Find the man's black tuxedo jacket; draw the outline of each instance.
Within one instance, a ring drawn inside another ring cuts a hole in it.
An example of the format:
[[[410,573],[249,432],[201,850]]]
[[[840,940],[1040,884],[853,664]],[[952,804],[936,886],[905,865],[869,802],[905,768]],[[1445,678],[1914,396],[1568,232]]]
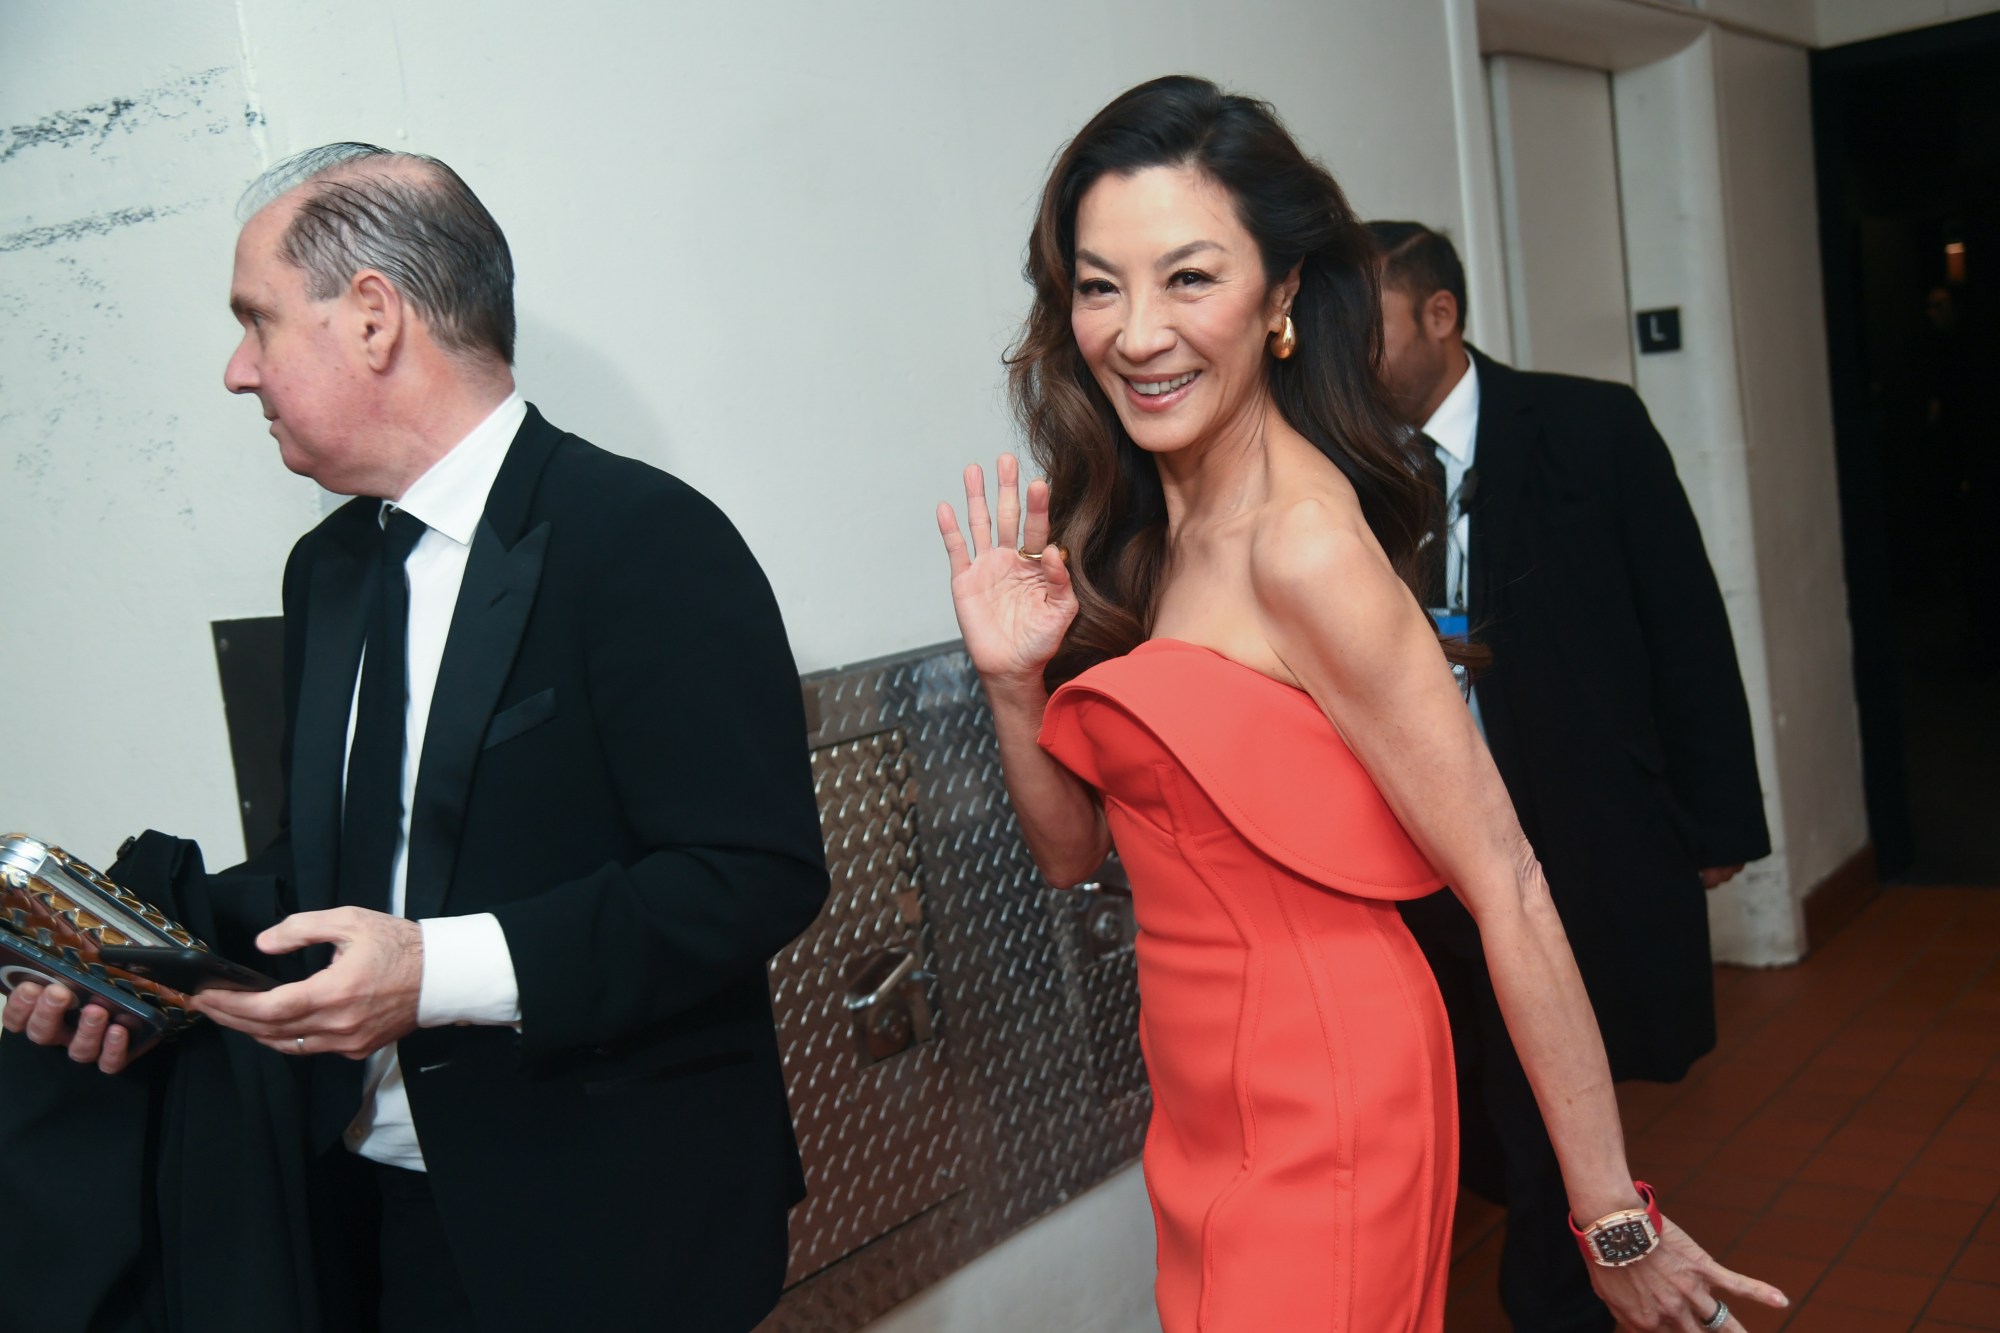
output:
[[[1742,864],[1770,852],[1748,714],[1725,608],[1671,456],[1636,395],[1623,385],[1509,369],[1474,351],[1480,390],[1470,542],[1470,618],[1475,638],[1492,648],[1495,661],[1475,686],[1488,743],[1547,878],[1598,1016],[1616,1078],[1676,1079],[1715,1042],[1712,973],[1701,868]]]
[[[776,1302],[787,1261],[786,1212],[804,1193],[770,1011],[765,963],[818,912],[827,889],[800,689],[778,609],[757,563],[726,517],[682,482],[636,462],[605,453],[529,412],[492,489],[452,619],[410,812],[408,913],[412,917],[492,912],[500,919],[519,982],[521,1027],[419,1030],[398,1045],[438,1210],[483,1329],[748,1329]],[[74,1286],[36,1298],[36,1327],[276,1331],[344,1328],[340,1292],[315,1291],[299,1202],[304,1156],[302,1103],[285,1075],[339,1056],[301,1062],[202,1029],[116,1080],[70,1066],[64,1054],[13,1040],[0,1052],[0,1086],[30,1090],[19,1106],[0,1107],[1,1196],[33,1200],[28,1155],[107,1168],[84,1182],[125,1248],[78,1264]],[[296,545],[285,575],[286,827],[274,846],[221,879],[232,886],[276,886],[250,916],[332,906],[346,731],[363,637],[363,596],[379,502],[358,499],[331,515]],[[236,920],[246,912],[240,887],[212,906],[226,951],[270,921]],[[221,1253],[246,1259],[231,1291],[187,1290]],[[207,1123],[223,1108],[244,1130],[219,1140]]]
[[[767,994],[766,962],[814,919],[828,891],[797,673],[771,589],[739,534],[715,506],[674,478],[558,431],[531,409],[497,477],[476,535],[444,652],[409,817],[408,917],[494,912],[506,935],[519,986],[522,1026],[419,1029],[398,1045],[402,1071],[441,1217],[483,1323],[498,1328],[655,1326],[665,1311],[684,1328],[747,1328],[775,1302],[786,1263],[785,1210],[804,1195]],[[285,574],[289,822],[277,849],[300,911],[333,905],[344,745],[359,657],[378,502],[344,505],[297,545]]]

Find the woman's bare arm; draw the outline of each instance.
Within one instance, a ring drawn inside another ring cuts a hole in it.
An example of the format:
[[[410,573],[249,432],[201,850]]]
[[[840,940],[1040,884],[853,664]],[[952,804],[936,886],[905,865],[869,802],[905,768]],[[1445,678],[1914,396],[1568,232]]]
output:
[[[983,472],[977,465],[967,466],[965,483],[970,550],[950,504],[939,504],[937,519],[951,565],[954,606],[969,655],[980,674],[996,724],[1004,779],[1021,829],[1038,868],[1057,887],[1068,887],[1088,877],[1103,861],[1111,846],[1105,818],[1094,792],[1039,748],[1037,740],[1048,697],[1042,677],[1078,608],[1063,552],[1049,544],[1047,484],[1037,480],[1027,488],[1024,516],[1016,460],[1005,453],[998,459],[999,489],[997,525],[989,520]]]
[[[1037,741],[1047,697],[1039,677],[1028,681],[983,680],[996,725],[1003,775],[1018,822],[1038,869],[1053,886],[1066,889],[1088,878],[1103,862],[1111,849],[1109,830],[1096,793],[1042,750]]]
[[[1252,578],[1263,626],[1278,657],[1314,698],[1371,776],[1404,827],[1476,919],[1500,1007],[1556,1149],[1575,1216],[1585,1221],[1640,1204],[1629,1170],[1608,1063],[1589,1001],[1541,872],[1502,782],[1440,651],[1431,625],[1355,512],[1342,513],[1327,501],[1300,501],[1260,533],[1252,552]],[[1596,1268],[1593,1278],[1616,1312],[1639,1327],[1654,1327],[1658,1312],[1693,1307],[1714,1291],[1782,1305],[1778,1290],[1723,1270],[1676,1230],[1670,1251],[1623,1269]]]

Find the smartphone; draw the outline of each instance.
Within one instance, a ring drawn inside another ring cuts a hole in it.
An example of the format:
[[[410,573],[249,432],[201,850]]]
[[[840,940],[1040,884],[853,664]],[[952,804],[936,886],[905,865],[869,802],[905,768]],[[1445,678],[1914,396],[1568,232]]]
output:
[[[99,952],[100,961],[108,967],[130,972],[187,994],[209,989],[260,991],[272,989],[280,983],[264,975],[206,950],[190,948],[123,945],[104,945]]]
[[[62,985],[78,997],[79,1003],[71,1009],[65,1023],[72,1033],[84,1006],[92,1003],[106,1010],[112,1023],[125,1027],[131,1035],[130,1053],[136,1056],[153,1047],[168,1027],[168,1015],[147,999],[142,999],[127,978],[112,979],[96,964],[80,967],[24,937],[0,927],[0,992],[11,993],[19,984]]]

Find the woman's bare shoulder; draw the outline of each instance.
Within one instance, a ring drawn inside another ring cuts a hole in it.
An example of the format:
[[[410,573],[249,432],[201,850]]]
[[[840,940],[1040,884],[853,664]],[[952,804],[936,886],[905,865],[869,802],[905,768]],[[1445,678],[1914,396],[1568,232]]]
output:
[[[1394,577],[1386,558],[1367,523],[1351,483],[1323,456],[1306,446],[1309,456],[1295,457],[1278,469],[1273,493],[1265,505],[1251,545],[1252,581],[1279,590],[1301,579],[1320,588],[1329,577],[1351,578],[1363,575],[1374,566]]]
[[[1367,524],[1351,486],[1335,472],[1339,485],[1315,485],[1274,499],[1250,546],[1251,583],[1270,638],[1281,654],[1300,637],[1344,640],[1354,634],[1372,634],[1404,610],[1409,595]]]

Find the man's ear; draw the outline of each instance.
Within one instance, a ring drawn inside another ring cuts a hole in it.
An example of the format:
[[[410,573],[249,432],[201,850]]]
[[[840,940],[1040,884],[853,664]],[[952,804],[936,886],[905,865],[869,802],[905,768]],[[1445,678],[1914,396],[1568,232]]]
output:
[[[1434,292],[1424,301],[1421,316],[1425,337],[1430,341],[1438,341],[1446,338],[1458,330],[1459,322],[1458,300],[1451,292],[1441,289]]]
[[[361,269],[350,281],[349,298],[357,314],[364,351],[371,370],[382,372],[392,364],[406,331],[407,310],[400,292],[385,275],[375,269]]]

